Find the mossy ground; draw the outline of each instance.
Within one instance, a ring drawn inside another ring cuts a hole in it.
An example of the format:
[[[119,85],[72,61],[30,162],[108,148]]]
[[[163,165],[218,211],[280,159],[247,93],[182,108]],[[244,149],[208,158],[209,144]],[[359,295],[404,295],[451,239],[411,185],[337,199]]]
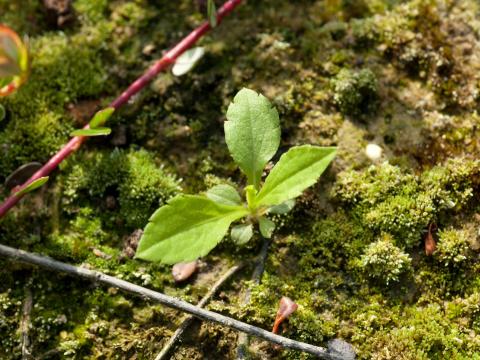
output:
[[[100,270],[195,303],[230,264],[253,258],[261,245],[258,240],[238,250],[227,240],[203,261],[199,274],[187,284],[175,286],[168,267],[136,261],[122,255],[127,237],[144,224],[153,210],[178,191],[197,192],[221,181],[244,181],[228,154],[222,128],[226,107],[240,87],[250,87],[270,97],[281,114],[283,149],[295,144],[339,145],[339,155],[318,185],[307,191],[291,214],[277,219],[280,229],[269,253],[262,285],[253,286],[252,301],[246,308],[240,305],[241,292],[249,285],[249,268],[226,286],[209,307],[268,329],[272,325],[280,296],[290,296],[300,307],[281,331],[286,336],[320,345],[337,336],[353,344],[362,359],[480,359],[479,201],[480,167],[479,115],[480,95],[480,6],[476,0],[301,0],[248,1],[200,43],[208,48],[207,55],[190,74],[176,79],[167,72],[112,118],[113,135],[91,140],[59,169],[46,187],[21,202],[0,224],[0,242]],[[2,101],[8,115],[0,124],[0,181],[25,161],[46,161],[91,114],[114,97],[163,52],[204,18],[194,1],[114,0],[74,0],[75,21],[61,31],[48,23],[39,0],[0,0],[0,20],[30,38],[32,70],[29,82],[16,94]],[[27,287],[32,291],[31,348],[36,358],[109,359],[152,359],[179,324],[179,313],[127,294],[0,259],[0,359],[20,359],[22,307]],[[234,358],[236,333],[210,324],[195,324],[173,358]],[[253,340],[254,358],[308,358],[305,354],[275,349],[271,345]],[[432,222],[436,224],[437,251],[427,258],[422,243]],[[385,149],[382,158],[375,164],[365,156],[364,147],[372,141]]]

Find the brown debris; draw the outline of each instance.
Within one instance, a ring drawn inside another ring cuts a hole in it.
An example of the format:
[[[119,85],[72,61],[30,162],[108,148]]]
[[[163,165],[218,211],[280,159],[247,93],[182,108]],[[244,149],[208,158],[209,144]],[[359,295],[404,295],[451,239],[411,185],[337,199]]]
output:
[[[272,331],[275,335],[276,334],[278,333],[278,329],[281,323],[286,319],[294,312],[297,310],[298,306],[295,302],[288,297],[282,297],[279,304],[279,308],[277,312],[276,318],[273,327]]]
[[[135,255],[138,244],[143,234],[143,230],[139,229],[137,229],[130,235],[125,239],[124,243],[124,247],[121,255],[121,259],[130,258],[130,259],[134,257]]]
[[[425,254],[428,256],[432,256],[436,249],[436,242],[434,238],[433,239],[432,230],[436,230],[436,227],[432,222],[429,226],[428,232],[425,239]]]
[[[59,28],[63,28],[69,24],[74,21],[74,14],[72,4],[72,0],[42,0],[42,3],[45,9],[46,13],[47,20],[50,24]]]

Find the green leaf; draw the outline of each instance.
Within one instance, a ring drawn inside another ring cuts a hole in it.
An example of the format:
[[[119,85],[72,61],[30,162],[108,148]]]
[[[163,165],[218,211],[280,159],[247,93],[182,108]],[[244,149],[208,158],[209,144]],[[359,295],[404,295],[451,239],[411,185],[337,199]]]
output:
[[[248,212],[245,208],[238,206],[230,206],[219,204],[205,196],[184,195],[175,197],[166,205],[157,210],[151,217],[137,248],[136,257],[142,259],[170,264],[192,261],[207,254],[222,240],[232,222],[245,216]]]
[[[206,196],[210,199],[220,204],[235,206],[237,205],[241,205],[241,197],[233,186],[226,184],[221,184],[216,186],[215,186],[210,189],[206,192]]]
[[[208,0],[207,7],[207,13],[209,22],[211,27],[214,28],[217,26],[217,15],[216,8],[214,0]]]
[[[71,136],[86,136],[90,137],[95,136],[105,136],[110,134],[112,129],[104,127],[100,127],[102,128],[88,129],[82,129],[76,130],[71,133]]]
[[[268,99],[252,90],[244,88],[238,92],[233,101],[229,107],[226,115],[228,120],[224,123],[226,143],[233,158],[238,165],[248,178],[248,183],[255,186],[258,191],[261,178],[264,167],[277,151],[280,141],[280,129],[278,112],[273,108]]]
[[[285,214],[289,212],[294,208],[295,204],[295,200],[294,199],[290,199],[278,205],[273,206],[268,209],[268,212],[272,214]]]
[[[111,117],[115,110],[116,109],[112,107],[108,107],[96,112],[96,113],[91,120],[89,124],[90,129],[94,129],[97,128],[102,125]]]
[[[271,238],[271,237],[276,226],[274,222],[269,219],[265,217],[260,217],[259,220],[259,225],[260,233],[261,233],[263,237],[267,238]]]
[[[196,47],[186,51],[181,55],[177,59],[175,63],[172,68],[173,75],[177,76],[181,76],[187,73],[192,70],[198,61],[203,57],[205,53],[205,49],[202,47]]]
[[[256,206],[268,206],[277,205],[301,195],[304,190],[315,183],[336,155],[336,148],[332,147],[321,147],[309,145],[305,145],[291,148],[287,153],[283,154],[266,179],[264,185],[256,197]]]
[[[234,242],[238,245],[242,245],[246,243],[252,238],[253,234],[253,226],[250,224],[241,224],[243,225],[239,225],[232,227],[231,233],[231,237]]]
[[[39,188],[49,181],[49,177],[47,176],[36,179],[24,188],[14,194],[17,196],[22,196]]]

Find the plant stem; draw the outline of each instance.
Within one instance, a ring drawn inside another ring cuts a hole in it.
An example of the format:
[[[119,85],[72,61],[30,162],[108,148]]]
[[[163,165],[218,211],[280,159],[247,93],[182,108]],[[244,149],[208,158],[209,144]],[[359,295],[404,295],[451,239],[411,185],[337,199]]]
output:
[[[262,237],[263,241],[262,247],[259,254],[257,258],[257,262],[252,275],[251,279],[255,285],[260,284],[261,280],[263,274],[268,251],[270,244],[270,240],[266,238]],[[240,333],[238,337],[237,344],[237,360],[244,360],[249,358],[248,353],[248,344],[249,342],[247,333]],[[248,288],[243,299],[242,304],[244,306],[250,303],[251,295],[251,290],[252,289]]]
[[[205,33],[211,29],[210,21],[206,21],[180,41],[176,46],[171,49],[160,59],[156,62],[141,76],[130,85],[122,94],[112,101],[109,106],[117,110],[148,84],[162,71],[175,62],[177,58],[196,43]],[[83,136],[74,137],[60,150],[40,169],[18,189],[20,191],[34,181],[42,177],[48,176],[61,162],[69,156],[81,146],[87,137]],[[231,13],[240,4],[242,0],[227,0],[217,13],[217,24],[220,24],[224,17]],[[0,219],[4,216],[23,196],[13,194],[0,205]],[[83,129],[89,129],[88,123]]]
[[[324,348],[286,338],[272,333],[263,329],[250,325],[227,316],[203,309],[186,302],[178,299],[105,274],[100,272],[68,264],[43,256],[16,249],[0,244],[0,255],[19,261],[37,265],[55,271],[65,273],[118,288],[141,296],[146,299],[154,300],[168,307],[191,314],[200,319],[217,323],[224,326],[258,337],[286,348],[307,352],[320,358],[328,360],[342,360],[341,356],[329,352]]]
[[[21,340],[22,360],[28,360],[32,358],[30,347],[29,331],[30,325],[30,317],[33,304],[33,300],[32,293],[30,286],[31,285],[27,283],[25,287],[25,298],[23,306],[22,314],[21,327],[20,325],[21,331]]]
[[[173,347],[175,345],[176,341],[180,339],[184,332],[190,325],[194,319],[194,316],[187,316],[182,322],[173,335],[166,344],[161,351],[155,358],[155,360],[163,360],[168,359],[168,355],[170,351]],[[206,305],[224,283],[243,266],[241,265],[235,265],[228,270],[213,286],[208,292],[200,301],[197,305],[197,307],[202,308]]]

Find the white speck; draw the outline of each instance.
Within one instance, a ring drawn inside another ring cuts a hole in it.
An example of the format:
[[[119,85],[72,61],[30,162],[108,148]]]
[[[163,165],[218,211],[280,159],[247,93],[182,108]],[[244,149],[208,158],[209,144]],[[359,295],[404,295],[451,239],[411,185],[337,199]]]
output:
[[[196,47],[188,50],[180,56],[178,57],[172,69],[173,75],[177,76],[181,76],[185,74],[191,70],[195,65],[203,56],[205,53],[205,49],[202,47]]]
[[[370,160],[375,161],[380,159],[382,155],[383,151],[383,150],[379,145],[370,143],[366,146],[365,151],[366,155]]]

